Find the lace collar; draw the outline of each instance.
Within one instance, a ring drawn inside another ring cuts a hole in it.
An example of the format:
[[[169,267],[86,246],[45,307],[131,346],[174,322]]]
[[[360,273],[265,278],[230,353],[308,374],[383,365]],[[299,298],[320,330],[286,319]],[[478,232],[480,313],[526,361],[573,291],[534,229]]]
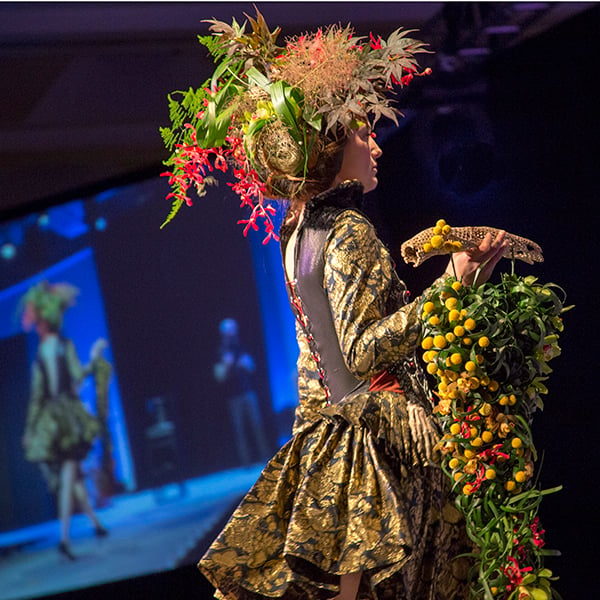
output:
[[[304,209],[304,220],[309,226],[320,211],[325,208],[334,208],[349,209],[351,208],[360,209],[362,205],[363,195],[363,186],[361,182],[357,180],[346,180],[334,188],[329,189],[317,195],[307,202]]]
[[[315,196],[307,202],[304,208],[304,212],[303,221],[301,227],[322,228],[330,226],[329,218],[332,212],[337,212],[340,210],[350,209],[361,210],[363,198],[363,186],[361,182],[357,180],[346,180],[335,187],[327,190]],[[282,247],[286,246],[295,226],[286,227],[285,224],[281,227],[280,235]]]

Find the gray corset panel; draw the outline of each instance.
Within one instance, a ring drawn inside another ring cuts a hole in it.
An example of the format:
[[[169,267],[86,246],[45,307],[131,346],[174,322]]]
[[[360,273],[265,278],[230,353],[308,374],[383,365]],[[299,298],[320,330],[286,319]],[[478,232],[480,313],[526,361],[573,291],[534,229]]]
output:
[[[292,290],[288,289],[291,304],[297,319],[307,338],[313,357],[317,363],[321,380],[328,394],[328,401],[333,404],[338,403],[347,394],[368,383],[355,377],[348,369],[340,347],[326,290],[323,286],[324,272],[324,250],[326,239],[330,230],[325,229],[301,228],[295,251],[295,299]]]

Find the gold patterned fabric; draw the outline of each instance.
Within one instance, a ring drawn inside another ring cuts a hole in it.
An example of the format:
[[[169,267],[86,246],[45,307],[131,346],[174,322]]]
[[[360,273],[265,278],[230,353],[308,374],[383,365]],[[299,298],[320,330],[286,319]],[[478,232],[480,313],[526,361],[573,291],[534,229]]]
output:
[[[316,364],[301,328],[297,327],[298,346],[299,401],[291,440],[274,456],[197,566],[217,589],[216,598],[251,600],[271,598],[323,600],[339,593],[339,575],[362,571],[359,599],[456,600],[467,597],[465,563],[451,558],[460,552],[470,550],[456,509],[448,501],[445,476],[425,448],[439,438],[419,382],[403,393],[388,391],[361,391],[348,395],[339,403],[329,407]],[[367,219],[355,210],[343,210],[336,218],[326,243],[323,285],[327,290],[340,345],[350,371],[366,381],[384,369],[400,366],[411,357],[418,342],[417,301],[403,304],[405,288],[395,273],[390,256]]]

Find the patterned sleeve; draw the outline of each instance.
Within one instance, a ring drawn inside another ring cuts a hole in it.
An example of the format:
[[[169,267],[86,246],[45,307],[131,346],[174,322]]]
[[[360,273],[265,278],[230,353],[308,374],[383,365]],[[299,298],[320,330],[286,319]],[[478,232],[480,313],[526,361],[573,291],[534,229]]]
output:
[[[27,412],[25,433],[28,434],[34,427],[39,415],[42,405],[44,393],[44,387],[43,374],[36,359],[32,365],[31,370],[31,376],[30,397]]]
[[[359,378],[368,379],[411,353],[419,337],[418,310],[418,299],[389,314],[386,307],[393,283],[394,273],[393,263],[388,251],[378,238],[372,225],[365,217],[354,211],[345,211],[338,216],[325,248],[325,267],[324,280],[341,348],[350,371]]]
[[[73,343],[70,339],[65,339],[65,354],[70,375],[73,382],[77,385],[81,383],[85,377],[91,373],[91,369],[89,365],[82,366]]]

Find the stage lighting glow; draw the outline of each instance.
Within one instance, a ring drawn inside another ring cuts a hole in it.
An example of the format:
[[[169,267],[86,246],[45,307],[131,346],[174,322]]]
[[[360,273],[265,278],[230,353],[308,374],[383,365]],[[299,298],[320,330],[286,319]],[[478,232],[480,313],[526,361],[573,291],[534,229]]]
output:
[[[107,226],[107,222],[106,218],[102,217],[100,217],[96,219],[95,224],[95,229],[98,231],[103,231],[105,230]]]
[[[14,244],[8,242],[3,244],[0,248],[0,256],[5,260],[12,260],[16,255],[16,248]]]

